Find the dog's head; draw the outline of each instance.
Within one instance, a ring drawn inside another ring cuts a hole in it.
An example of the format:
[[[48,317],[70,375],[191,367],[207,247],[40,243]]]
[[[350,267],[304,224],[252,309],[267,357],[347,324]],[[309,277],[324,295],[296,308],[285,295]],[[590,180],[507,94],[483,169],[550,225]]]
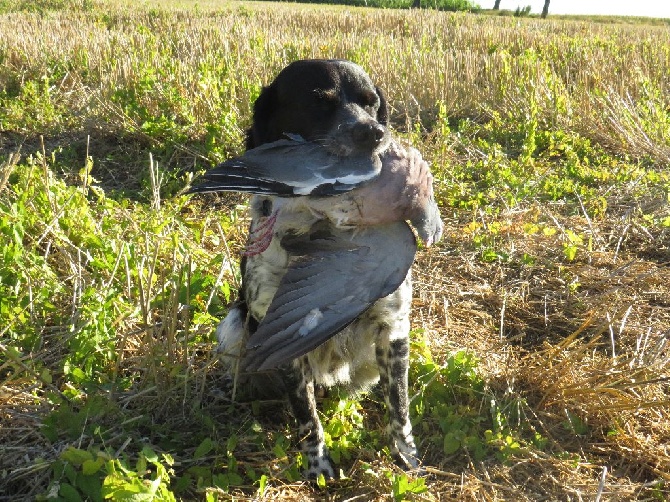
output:
[[[301,60],[290,64],[280,72],[272,83],[263,89],[254,106],[253,123],[247,134],[247,149],[284,138],[288,134],[297,134],[309,141],[319,142],[335,154],[345,156],[362,153],[378,152],[384,150],[390,142],[390,134],[387,128],[388,110],[384,93],[376,86],[361,67],[349,61],[337,60]]]

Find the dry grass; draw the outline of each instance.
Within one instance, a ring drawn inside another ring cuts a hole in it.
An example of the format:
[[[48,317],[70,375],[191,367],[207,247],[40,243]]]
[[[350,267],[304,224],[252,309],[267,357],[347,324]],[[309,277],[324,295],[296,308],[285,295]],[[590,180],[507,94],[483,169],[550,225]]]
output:
[[[515,428],[529,427],[548,440],[544,448],[529,447],[504,461],[492,456],[478,462],[462,451],[449,457],[424,434],[418,433],[430,475],[426,494],[413,495],[415,500],[658,500],[670,497],[670,386],[668,338],[670,334],[670,230],[659,222],[670,217],[666,184],[645,192],[644,176],[620,183],[607,177],[584,201],[578,195],[556,199],[529,196],[508,207],[501,201],[462,210],[449,195],[469,168],[483,178],[488,154],[475,136],[499,142],[504,159],[490,169],[502,168],[519,158],[518,145],[486,130],[486,124],[538,121],[543,128],[579,134],[603,150],[610,172],[639,169],[662,175],[670,159],[667,117],[670,106],[670,34],[665,27],[475,16],[421,11],[406,12],[250,3],[182,3],[183,8],[115,6],[88,12],[0,15],[0,90],[20,89],[23,83],[48,77],[48,92],[36,95],[34,108],[6,108],[0,128],[3,154],[43,133],[48,137],[46,151],[76,143],[91,134],[90,154],[111,186],[135,189],[147,173],[149,150],[179,144],[159,161],[170,168],[199,165],[239,150],[255,92],[289,61],[301,57],[344,57],[360,62],[390,95],[395,129],[409,139],[434,163],[446,226],[446,240],[438,247],[420,253],[415,268],[416,285],[413,328],[423,330],[435,360],[444,360],[457,349],[476,353],[487,389],[481,399],[482,416],[493,399],[514,408]],[[110,373],[116,378],[136,374],[130,387],[108,398],[118,409],[96,417],[114,433],[104,441],[120,454],[146,436],[179,435],[179,472],[208,462],[192,458],[202,428],[223,444],[217,423],[242,431],[247,420],[260,420],[270,431],[286,431],[245,404],[234,407],[216,392],[221,377],[207,339],[211,325],[193,325],[174,294],[189,279],[190,263],[206,263],[205,255],[220,253],[225,239],[234,257],[242,244],[246,222],[237,197],[209,202],[234,219],[225,236],[213,217],[202,223],[202,239],[189,234],[176,252],[166,247],[176,228],[159,235],[128,230],[127,236],[143,236],[136,248],[147,253],[142,265],[123,262],[128,250],[120,249],[118,266],[108,277],[90,277],[83,248],[61,240],[50,220],[31,239],[57,266],[61,287],[52,293],[72,315],[58,325],[31,313],[45,340],[36,352],[14,355],[2,325],[0,409],[0,497],[10,501],[16,492],[27,499],[43,493],[51,477],[51,463],[70,445],[85,448],[96,441],[81,422],[78,438],[49,442],[39,430],[50,410],[48,395],[67,393],[69,384],[57,372],[66,349],[60,337],[78,325],[85,285],[108,285],[123,276],[118,296],[134,301],[135,310],[114,314],[118,356]],[[305,483],[271,480],[265,500],[390,500],[391,482],[382,472],[394,470],[384,455],[365,450],[345,465],[349,478],[321,490]],[[272,452],[244,439],[234,453],[240,464],[276,473],[285,466]],[[147,130],[141,120],[163,114],[174,116],[180,133],[159,135]],[[201,497],[204,490],[225,499],[254,500],[255,486],[224,494],[207,485],[189,496]],[[567,161],[567,155],[535,159],[533,179]],[[478,237],[492,239],[504,259],[484,261]],[[6,185],[18,159],[11,157],[0,172],[0,198],[7,195]],[[220,124],[217,149],[203,148],[208,124]],[[573,261],[564,254],[572,232],[585,239]],[[146,109],[143,115],[118,97],[118,90],[137,90],[133,103]],[[384,421],[374,403],[367,402],[365,419],[374,425]],[[191,206],[178,216],[190,222],[202,219],[200,208]],[[473,122],[462,137],[450,132],[462,118]],[[235,283],[225,262],[211,274]],[[124,207],[114,217],[141,228]],[[169,291],[163,307],[152,307],[152,300]],[[529,231],[529,222],[555,232]],[[607,202],[601,211],[592,210],[601,198]],[[515,187],[498,187],[501,197]],[[159,195],[148,201],[158,211]],[[218,457],[212,470],[224,470]]]
[[[533,218],[532,210],[507,215],[507,237],[518,249],[535,254],[541,264],[521,267],[484,265],[466,250],[470,247],[464,223],[451,221],[451,238],[440,252],[421,256],[417,267],[419,305],[415,317],[418,327],[430,330],[433,348],[446,354],[457,348],[467,348],[480,355],[493,396],[513,395],[521,402],[522,416],[547,437],[551,446],[576,455],[562,461],[556,456],[531,452],[528,457],[508,465],[470,465],[459,473],[444,465],[450,488],[459,474],[461,490],[467,483],[475,487],[469,496],[457,495],[472,500],[593,500],[599,493],[603,500],[636,500],[651,497],[651,486],[668,480],[670,461],[667,450],[670,427],[668,411],[668,356],[667,340],[670,315],[667,302],[670,273],[667,262],[639,259],[646,254],[667,256],[669,235],[639,236],[630,243],[632,250],[615,253],[620,229],[607,227],[613,223],[603,222],[596,227],[605,244],[577,262],[568,264],[555,254],[559,244],[543,237],[529,236],[521,230],[521,223]],[[587,425],[577,436],[567,433],[565,423],[574,415]],[[570,220],[571,227],[588,224],[582,217]],[[570,291],[568,277],[579,282],[578,290]]]
[[[292,59],[310,57],[342,57],[359,61],[391,96],[398,125],[411,129],[416,122],[429,126],[437,101],[445,103],[448,116],[480,118],[518,108],[520,117],[527,110],[530,96],[537,100],[544,121],[594,138],[621,154],[648,154],[656,147],[667,160],[667,138],[640,123],[638,101],[647,99],[645,89],[668,95],[670,63],[666,49],[670,36],[664,27],[470,16],[452,13],[383,11],[288,5],[283,4],[267,10],[264,3],[197,4],[208,15],[186,10],[139,10],[114,6],[106,16],[92,16],[83,12],[5,15],[0,20],[0,42],[8,75],[18,70],[24,80],[39,75],[50,79],[52,99],[86,120],[106,120],[122,130],[142,129],[126,111],[114,105],[110,95],[146,77],[147,68],[154,68],[158,76],[153,94],[179,92],[189,99],[185,110],[172,110],[178,116],[188,114],[193,125],[187,134],[193,138],[201,137],[205,125],[219,121],[221,110],[247,117],[253,90]],[[154,114],[157,95],[137,98]],[[240,140],[239,132],[231,131],[230,141]],[[210,77],[202,73],[207,66],[215,71]],[[17,85],[10,77],[6,85]],[[183,1],[184,9],[194,5]],[[175,99],[167,93],[164,100]]]

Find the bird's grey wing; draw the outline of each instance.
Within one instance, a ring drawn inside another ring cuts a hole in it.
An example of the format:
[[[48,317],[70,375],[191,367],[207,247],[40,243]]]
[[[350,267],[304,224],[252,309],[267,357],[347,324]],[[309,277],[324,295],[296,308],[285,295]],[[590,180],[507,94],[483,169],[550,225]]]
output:
[[[266,315],[248,341],[246,358],[243,364],[246,371],[263,371],[277,367],[309,352],[329,339],[353,321],[379,299],[394,292],[404,280],[412,264],[416,250],[416,239],[406,222],[399,222],[346,232],[319,221],[307,235],[283,240],[282,243],[293,256]]]
[[[305,141],[292,135],[290,138],[268,143],[247,151],[242,156],[230,159],[209,170],[203,175],[204,181],[192,187],[189,192],[239,191],[248,193],[283,196],[314,195],[323,196],[334,195],[348,191],[376,177],[381,169],[381,162],[378,155],[341,157],[333,154],[319,144]]]

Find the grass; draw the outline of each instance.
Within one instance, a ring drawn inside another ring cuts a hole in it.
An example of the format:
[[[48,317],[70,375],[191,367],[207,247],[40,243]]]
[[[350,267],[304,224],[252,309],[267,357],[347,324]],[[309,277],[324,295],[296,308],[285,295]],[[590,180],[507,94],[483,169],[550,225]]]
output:
[[[665,500],[670,494],[668,357],[670,258],[669,162],[670,158],[670,36],[662,20],[646,24],[608,19],[550,19],[265,3],[159,2],[136,3],[0,1],[0,239],[0,498],[66,500],[111,498],[329,500],[356,497],[367,500]],[[236,262],[248,221],[242,196],[189,199],[180,192],[199,171],[241,150],[253,99],[283,65],[301,57],[344,57],[362,64],[391,98],[393,130],[431,160],[447,232],[443,244],[417,255],[413,317],[412,418],[430,478],[414,478],[394,468],[385,449],[383,408],[374,392],[359,401],[335,393],[322,403],[327,437],[345,479],[316,487],[299,481],[300,458],[288,411],[278,402],[232,403],[214,353],[212,331],[240,281]]]

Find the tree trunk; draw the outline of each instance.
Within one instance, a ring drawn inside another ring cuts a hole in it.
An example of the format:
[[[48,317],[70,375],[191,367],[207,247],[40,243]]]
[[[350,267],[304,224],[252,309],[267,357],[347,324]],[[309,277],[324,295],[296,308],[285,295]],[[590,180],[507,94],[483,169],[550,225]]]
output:
[[[493,10],[499,10],[500,1],[502,0],[495,0],[495,4],[494,5]]]
[[[546,18],[548,16],[550,0],[545,0],[544,5],[541,16],[542,18]]]

